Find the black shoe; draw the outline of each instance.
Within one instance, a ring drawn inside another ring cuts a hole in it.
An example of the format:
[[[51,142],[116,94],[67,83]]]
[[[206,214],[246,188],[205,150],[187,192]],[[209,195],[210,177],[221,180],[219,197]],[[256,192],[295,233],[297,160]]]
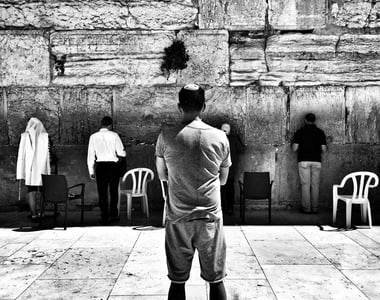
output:
[[[307,211],[302,208],[300,208],[300,212],[306,214],[312,214],[312,212],[311,211]]]

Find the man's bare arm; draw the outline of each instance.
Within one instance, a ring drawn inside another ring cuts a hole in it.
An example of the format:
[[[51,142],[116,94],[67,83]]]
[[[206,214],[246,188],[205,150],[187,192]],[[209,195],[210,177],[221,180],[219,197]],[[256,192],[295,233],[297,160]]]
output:
[[[227,181],[229,171],[229,167],[225,168],[222,167],[220,170],[219,176],[220,182],[221,185],[225,185]]]
[[[167,175],[167,169],[166,164],[164,159],[160,157],[156,157],[156,167],[159,179],[163,181],[167,181],[168,180]]]

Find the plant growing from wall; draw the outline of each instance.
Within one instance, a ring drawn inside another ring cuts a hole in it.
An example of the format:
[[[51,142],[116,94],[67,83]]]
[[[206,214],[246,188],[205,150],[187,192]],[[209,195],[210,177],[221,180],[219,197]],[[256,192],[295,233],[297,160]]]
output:
[[[163,58],[163,62],[161,66],[161,70],[166,74],[167,74],[167,78],[169,78],[171,72],[181,70],[186,68],[187,67],[187,63],[189,60],[189,56],[187,53],[186,48],[183,41],[179,40],[174,40],[171,46],[168,47],[164,49],[165,53],[164,57]]]

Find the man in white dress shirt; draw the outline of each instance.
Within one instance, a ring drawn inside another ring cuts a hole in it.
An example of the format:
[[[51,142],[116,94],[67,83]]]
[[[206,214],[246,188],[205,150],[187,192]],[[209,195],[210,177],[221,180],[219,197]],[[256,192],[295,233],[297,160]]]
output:
[[[91,135],[89,140],[87,161],[89,173],[91,179],[96,179],[99,198],[99,204],[101,211],[101,224],[107,224],[109,220],[113,221],[118,219],[118,211],[117,207],[119,199],[118,198],[118,186],[119,180],[118,163],[119,157],[125,157],[126,155],[122,142],[118,134],[112,131],[113,119],[106,115],[101,121],[101,127],[99,131]],[[108,188],[109,190],[110,198],[109,211],[108,209]]]

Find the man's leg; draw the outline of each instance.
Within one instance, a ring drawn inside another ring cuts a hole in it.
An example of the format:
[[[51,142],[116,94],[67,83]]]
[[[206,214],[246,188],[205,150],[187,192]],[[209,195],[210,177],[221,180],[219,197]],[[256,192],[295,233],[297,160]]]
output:
[[[227,300],[226,293],[223,281],[222,282],[214,283],[210,283],[210,300]]]
[[[98,163],[96,169],[96,180],[98,192],[99,200],[99,205],[101,212],[101,217],[103,222],[107,222],[108,220],[108,202],[107,197],[108,199],[108,178],[109,176],[107,167],[106,163]]]
[[[229,214],[233,214],[234,202],[235,193],[234,184],[234,177],[229,177],[226,184],[227,194],[227,213]]]
[[[32,217],[33,218],[37,217],[36,204],[36,191],[31,191],[29,192],[28,193],[28,200],[31,213]]]
[[[310,195],[310,167],[308,163],[309,162],[299,162],[298,164],[298,168],[301,187],[301,202],[302,208],[304,212],[310,212],[311,210]]]
[[[320,177],[321,167],[321,163],[317,162],[314,162],[311,168],[311,210],[312,212],[316,212],[318,211],[319,201],[319,193]]]
[[[117,165],[115,162],[115,166],[111,165],[111,169],[115,169],[113,171],[111,170],[110,187],[110,218],[114,218],[118,217],[118,211],[117,207],[119,199],[118,198],[119,175],[117,171]]]
[[[185,283],[174,283],[172,282],[170,286],[168,296],[168,300],[184,300],[186,299],[185,290]],[[217,299],[216,297],[215,299]]]

